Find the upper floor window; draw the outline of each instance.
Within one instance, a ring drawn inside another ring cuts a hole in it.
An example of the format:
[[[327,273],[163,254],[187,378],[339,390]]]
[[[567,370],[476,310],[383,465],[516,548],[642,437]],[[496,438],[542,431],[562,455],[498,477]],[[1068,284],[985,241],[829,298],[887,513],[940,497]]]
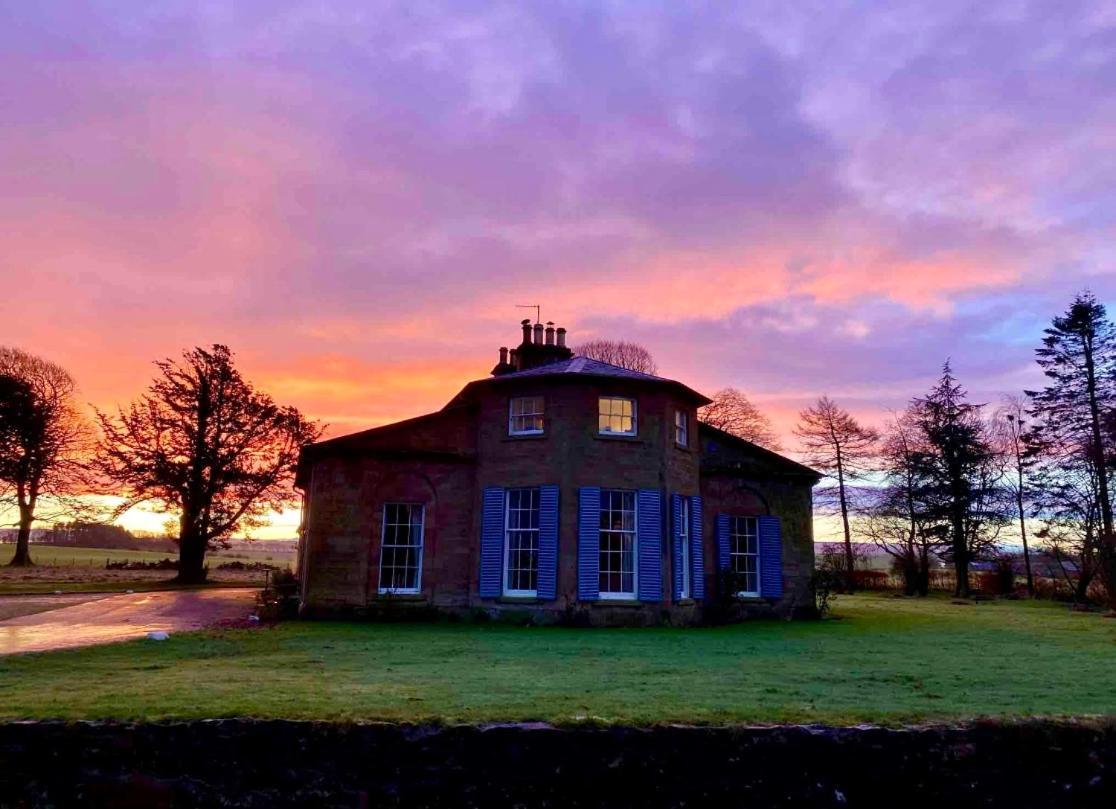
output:
[[[745,516],[732,516],[730,520],[729,530],[731,570],[739,576],[740,595],[752,596],[759,595],[760,588],[759,584],[760,564],[758,538],[758,522],[755,517]]]
[[[424,525],[424,508],[423,504],[403,503],[385,503],[383,510],[383,517],[379,590],[383,593],[420,593]]]
[[[632,436],[636,435],[636,415],[635,400],[629,398],[613,397],[599,397],[599,434]]]
[[[688,428],[689,424],[688,413],[683,410],[675,410],[675,441],[679,446],[688,447]]]
[[[509,410],[509,435],[536,435],[544,433],[544,401],[542,397],[520,397],[511,399]]]

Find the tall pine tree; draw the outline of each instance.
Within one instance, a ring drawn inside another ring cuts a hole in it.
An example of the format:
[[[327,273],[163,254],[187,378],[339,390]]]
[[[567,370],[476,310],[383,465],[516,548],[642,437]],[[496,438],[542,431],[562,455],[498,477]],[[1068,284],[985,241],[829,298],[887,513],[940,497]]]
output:
[[[938,383],[924,397],[916,398],[912,404],[915,420],[925,439],[925,450],[920,460],[919,476],[926,482],[930,515],[937,524],[943,547],[942,555],[953,563],[956,574],[956,597],[970,596],[969,571],[971,563],[993,550],[999,530],[1007,520],[1005,494],[1002,486],[1003,468],[981,414],[982,406],[968,402],[966,392],[956,380],[947,360]]]
[[[1116,406],[1116,334],[1103,306],[1091,293],[1086,292],[1077,296],[1065,314],[1054,318],[1036,352],[1036,360],[1049,381],[1043,390],[1026,392],[1031,398],[1032,412],[1043,426],[1035,439],[1048,458],[1061,459],[1058,465],[1068,471],[1075,466],[1087,466],[1096,477],[1096,492],[1099,509],[1099,532],[1096,551],[1108,594],[1109,605],[1116,609],[1116,538],[1113,531],[1113,513],[1109,467],[1112,457],[1110,432],[1105,430],[1106,415]]]

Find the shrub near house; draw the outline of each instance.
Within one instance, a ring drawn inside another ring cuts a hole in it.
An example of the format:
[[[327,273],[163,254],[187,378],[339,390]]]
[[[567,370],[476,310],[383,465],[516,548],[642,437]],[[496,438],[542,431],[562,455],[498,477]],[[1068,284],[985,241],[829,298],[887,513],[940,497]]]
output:
[[[638,624],[698,621],[714,596],[719,571],[732,570],[738,614],[809,612],[813,604],[809,586],[813,563],[811,491],[818,474],[777,454],[697,422],[695,411],[709,399],[679,382],[576,356],[565,345],[565,330],[523,322],[523,342],[514,350],[503,349],[490,378],[469,383],[439,412],[305,447],[300,460],[297,483],[304,493],[304,532],[299,554],[302,610],[313,615],[339,610],[379,611],[411,606],[449,611],[529,611],[536,619]]]

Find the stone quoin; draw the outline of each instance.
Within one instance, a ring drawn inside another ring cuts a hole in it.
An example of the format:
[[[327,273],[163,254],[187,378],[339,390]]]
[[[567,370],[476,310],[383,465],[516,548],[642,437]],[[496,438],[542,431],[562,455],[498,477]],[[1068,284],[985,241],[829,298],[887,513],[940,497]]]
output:
[[[697,421],[697,410],[710,399],[679,382],[575,355],[566,344],[566,329],[522,321],[522,342],[514,349],[501,348],[490,377],[469,383],[438,412],[309,445],[302,450],[296,479],[304,499],[298,566],[304,615],[348,613],[376,615],[410,609],[443,612],[526,612],[532,620],[606,624],[694,623],[710,616],[715,604],[719,617],[741,618],[751,614],[806,615],[813,611],[812,488],[820,475],[790,459]]]

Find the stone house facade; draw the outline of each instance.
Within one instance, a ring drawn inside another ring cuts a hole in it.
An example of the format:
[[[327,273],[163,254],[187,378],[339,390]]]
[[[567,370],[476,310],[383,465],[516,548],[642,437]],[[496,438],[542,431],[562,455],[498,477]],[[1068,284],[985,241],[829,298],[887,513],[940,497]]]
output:
[[[302,452],[296,481],[305,498],[298,564],[303,612],[312,615],[346,612],[369,614],[419,607],[449,612],[528,610],[540,622],[567,620],[595,624],[691,623],[700,620],[714,602],[739,617],[752,613],[799,614],[813,609],[810,579],[813,570],[812,491],[818,473],[789,459],[698,422],[697,409],[710,400],[681,383],[576,356],[565,346],[565,331],[523,321],[523,342],[514,350],[503,349],[490,377],[467,384],[441,411],[307,446]]]

